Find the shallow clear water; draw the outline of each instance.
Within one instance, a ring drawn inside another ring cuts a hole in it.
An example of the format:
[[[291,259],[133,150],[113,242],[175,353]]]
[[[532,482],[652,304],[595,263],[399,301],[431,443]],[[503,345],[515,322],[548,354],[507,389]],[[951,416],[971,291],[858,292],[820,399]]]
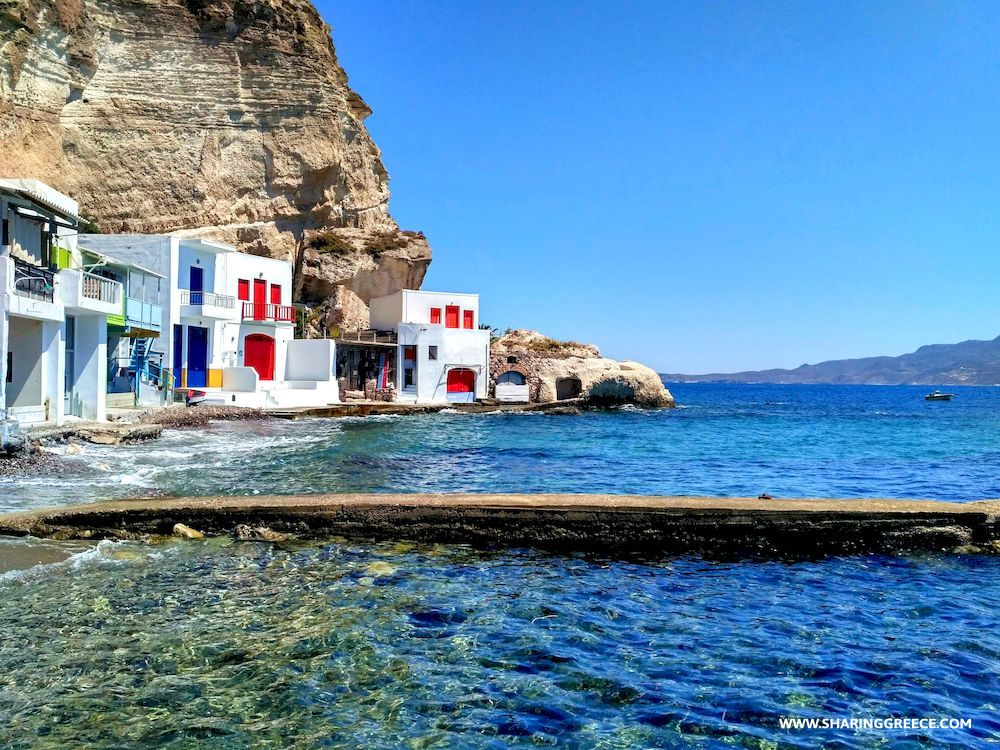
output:
[[[867,496],[912,497],[963,501],[1000,496],[1000,388],[957,388],[954,402],[924,402],[925,387],[801,386],[742,386],[707,384],[671,385],[681,407],[675,410],[594,412],[579,416],[548,416],[539,414],[437,415],[218,424],[205,431],[170,431],[158,442],[122,447],[87,446],[65,475],[0,481],[0,511],[147,494],[246,494],[373,491],[402,492],[595,492],[671,494],[860,497]]]
[[[455,547],[350,544],[272,545],[215,541],[151,547],[105,543],[62,564],[0,580],[0,745],[7,747],[199,747],[486,748],[544,746],[592,748],[681,747],[973,747],[1000,740],[997,687],[1000,679],[1000,559],[971,557],[855,558],[793,563],[769,562],[717,563],[688,558],[649,562],[552,555],[520,550],[490,553]],[[781,717],[951,717],[972,719],[972,729],[924,731],[782,730]]]
[[[344,542],[272,545],[215,540],[161,545],[63,543],[0,539],[0,747],[188,748],[192,747],[487,748],[551,746],[575,748],[982,747],[1000,744],[1000,558],[956,556],[836,558],[807,562],[606,559],[535,552]],[[632,410],[571,416],[446,414],[418,417],[219,424],[205,431],[170,432],[153,444],[111,448],[88,446],[63,475],[0,481],[0,510],[127,496],[364,491],[532,491],[926,497],[959,500],[1000,496],[1000,389],[960,389],[953,403],[925,403],[922,388],[679,385],[673,388],[684,409],[655,412]],[[971,730],[783,730],[777,724],[782,716],[837,718],[934,717],[972,719]]]

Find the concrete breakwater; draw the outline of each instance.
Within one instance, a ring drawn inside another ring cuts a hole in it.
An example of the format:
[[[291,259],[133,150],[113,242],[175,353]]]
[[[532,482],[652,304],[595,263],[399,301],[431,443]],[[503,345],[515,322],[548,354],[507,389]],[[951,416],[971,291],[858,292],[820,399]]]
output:
[[[765,500],[742,498],[673,497],[609,495],[376,494],[179,498],[117,501],[0,515],[0,534],[69,539],[150,539],[172,535],[178,523],[206,535],[277,541],[290,538],[319,539],[337,536],[360,539],[458,543],[489,546],[531,546],[561,550],[671,554],[798,556],[913,551],[1000,552],[1000,500],[965,503],[883,499],[843,500],[821,499]]]

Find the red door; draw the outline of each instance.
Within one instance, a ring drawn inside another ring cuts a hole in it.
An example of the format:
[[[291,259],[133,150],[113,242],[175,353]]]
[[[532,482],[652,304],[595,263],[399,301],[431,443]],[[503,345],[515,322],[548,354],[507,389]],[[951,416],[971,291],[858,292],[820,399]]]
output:
[[[470,310],[463,310],[463,328],[468,329],[472,329],[474,326],[474,311]]]
[[[263,334],[251,334],[246,337],[244,345],[244,366],[254,368],[258,374],[261,381],[273,381],[275,365],[275,343],[274,339]]]
[[[469,369],[453,369],[448,372],[447,379],[447,393],[473,393],[475,390],[475,385],[476,375],[474,371]]]
[[[446,328],[459,328],[459,316],[460,308],[457,306],[446,306],[445,311],[445,324]]]
[[[266,280],[260,279],[253,279],[253,294],[254,320],[266,320],[266,302],[267,284]]]

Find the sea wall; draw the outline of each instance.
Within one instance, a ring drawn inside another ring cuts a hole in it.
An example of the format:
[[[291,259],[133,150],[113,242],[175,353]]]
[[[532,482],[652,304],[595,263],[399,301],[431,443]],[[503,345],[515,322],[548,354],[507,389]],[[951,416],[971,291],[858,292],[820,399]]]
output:
[[[1000,551],[1000,501],[961,503],[891,500],[760,500],[756,499],[598,495],[448,495],[338,495],[182,498],[113,502],[0,516],[0,534],[61,538],[130,539],[169,536],[178,523],[208,536],[231,535],[246,538],[245,529],[254,529],[260,539],[348,537],[362,539],[460,543],[490,546],[532,546],[551,549],[668,555],[695,553],[710,556],[815,556],[877,552],[947,551],[963,553]]]

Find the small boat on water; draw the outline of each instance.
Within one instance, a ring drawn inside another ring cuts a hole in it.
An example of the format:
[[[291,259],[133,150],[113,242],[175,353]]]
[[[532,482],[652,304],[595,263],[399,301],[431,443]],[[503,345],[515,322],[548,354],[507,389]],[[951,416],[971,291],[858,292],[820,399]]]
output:
[[[932,401],[949,401],[953,399],[954,394],[942,392],[938,390],[935,390],[924,396],[925,400]]]

